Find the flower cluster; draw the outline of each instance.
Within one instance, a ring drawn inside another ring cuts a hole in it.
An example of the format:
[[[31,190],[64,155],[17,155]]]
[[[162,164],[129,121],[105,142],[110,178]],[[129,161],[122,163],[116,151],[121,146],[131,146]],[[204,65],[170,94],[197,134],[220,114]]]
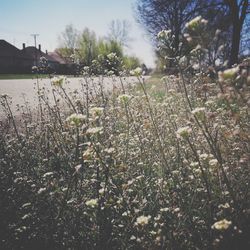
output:
[[[130,71],[130,75],[133,76],[137,76],[137,77],[142,75],[142,69],[139,67],[138,67],[135,69]]]
[[[91,199],[85,202],[86,206],[93,208],[95,208],[98,204],[98,200],[96,199]]]
[[[121,104],[125,104],[129,102],[132,97],[132,96],[125,94],[121,94],[123,95],[119,95],[118,98],[118,99]]]
[[[198,108],[194,108],[196,109],[192,110],[192,113],[198,120],[203,121],[204,121],[205,117],[205,113],[206,109],[204,107],[200,107]]]
[[[184,139],[189,137],[192,132],[192,129],[188,126],[184,126],[186,127],[182,127],[178,129],[176,133],[178,138],[184,138]]]
[[[57,77],[53,77],[51,80],[52,85],[56,86],[57,87],[62,87],[67,81],[66,77],[62,76],[55,76]]]
[[[144,215],[140,216],[136,219],[136,225],[143,226],[147,225],[148,224],[150,219],[151,219],[151,218],[150,214],[149,216],[142,216]]]
[[[164,30],[160,31],[157,35],[157,38],[160,39],[167,39],[171,34],[172,33],[171,30]]]
[[[204,19],[200,16],[198,16],[196,17],[187,23],[185,25],[186,28],[191,30],[195,30],[199,28],[203,25],[206,25],[207,24],[207,20]]]
[[[225,219],[215,222],[212,226],[212,229],[221,230],[221,231],[226,230],[229,228],[232,223],[232,222]]]
[[[71,114],[66,120],[66,122],[68,122],[71,126],[75,126],[78,127],[83,124],[86,120],[87,119],[86,115],[80,114],[79,114],[73,113],[75,114]]]
[[[219,79],[221,82],[230,80],[231,81],[235,79],[237,75],[238,71],[239,73],[239,68],[237,67],[233,67],[235,68],[232,68],[225,70],[221,72],[220,70],[219,75]]]
[[[94,117],[99,117],[103,114],[104,108],[102,107],[95,107],[91,108],[89,112],[90,112],[90,114]]]

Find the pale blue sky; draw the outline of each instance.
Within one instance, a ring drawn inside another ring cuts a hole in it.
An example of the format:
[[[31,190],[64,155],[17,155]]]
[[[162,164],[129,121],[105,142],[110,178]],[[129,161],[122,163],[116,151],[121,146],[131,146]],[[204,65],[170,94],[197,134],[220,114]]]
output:
[[[143,28],[136,23],[133,10],[136,0],[0,0],[0,14],[1,18],[0,27],[0,39],[4,39],[20,48],[24,41],[27,45],[34,45],[34,40],[30,34],[36,33],[40,34],[37,39],[42,46],[43,50],[53,51],[59,45],[58,37],[67,24],[73,24],[78,30],[82,30],[87,27],[95,31],[98,36],[105,36],[108,31],[108,24],[114,19],[126,19],[132,24],[131,35],[133,39],[129,53],[137,56],[143,60],[148,66],[152,66],[154,61],[152,48]]]

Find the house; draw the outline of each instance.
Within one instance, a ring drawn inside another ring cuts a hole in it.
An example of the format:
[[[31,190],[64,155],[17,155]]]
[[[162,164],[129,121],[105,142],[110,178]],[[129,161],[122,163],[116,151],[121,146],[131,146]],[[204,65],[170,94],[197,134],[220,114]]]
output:
[[[59,64],[55,65],[55,71],[60,74],[72,74],[74,70],[74,66],[72,62],[71,61],[64,58],[55,51],[56,52],[48,52],[48,56],[58,63]]]
[[[40,43],[37,49],[35,46],[28,46],[27,48],[24,42],[21,50],[4,40],[0,40],[0,74],[17,74],[32,73],[32,66],[41,66],[41,58],[46,58],[46,72],[64,74],[70,74],[72,66],[69,62],[65,61],[58,53],[54,52],[46,52],[44,53],[41,49]]]
[[[26,73],[30,71],[31,59],[25,52],[20,50],[14,46],[4,40],[0,39],[0,72],[1,74],[6,73],[4,74],[17,73]]]
[[[39,44],[38,48],[31,46],[26,47],[24,43],[23,46],[22,52],[29,56],[29,57],[31,60],[31,66],[30,70],[33,66],[41,66],[41,58],[45,58],[47,62],[48,71],[51,72],[57,72],[58,69],[61,62],[50,56],[46,50],[45,54],[41,49],[41,45]]]

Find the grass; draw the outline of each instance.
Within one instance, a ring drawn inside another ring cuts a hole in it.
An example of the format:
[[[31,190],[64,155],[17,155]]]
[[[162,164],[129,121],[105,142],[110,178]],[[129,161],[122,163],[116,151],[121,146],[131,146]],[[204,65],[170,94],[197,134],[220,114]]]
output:
[[[0,74],[0,80],[5,80],[20,79],[32,79],[36,78],[36,75],[34,74]],[[47,78],[50,76],[45,74],[46,75],[44,75],[42,74],[37,77],[42,78]]]
[[[12,80],[25,79],[33,79],[38,77],[40,79],[48,78],[52,76],[58,76],[54,74],[53,75],[43,74],[35,75],[37,74],[0,74],[0,80],[10,80],[14,79]],[[68,75],[66,76],[70,78],[74,77],[75,79],[75,77],[82,78],[82,76],[80,75],[74,76],[76,75]]]

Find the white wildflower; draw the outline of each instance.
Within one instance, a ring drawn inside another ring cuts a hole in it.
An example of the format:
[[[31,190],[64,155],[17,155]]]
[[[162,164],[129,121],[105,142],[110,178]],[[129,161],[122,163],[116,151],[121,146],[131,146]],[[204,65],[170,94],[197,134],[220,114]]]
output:
[[[124,217],[128,216],[130,213],[129,211],[125,211],[122,215]]]
[[[66,83],[67,80],[66,77],[62,76],[55,76],[57,77],[53,77],[51,80],[52,85],[59,87],[60,87],[65,83]]]
[[[75,113],[71,115],[65,120],[72,126],[74,126],[78,127],[86,120],[86,116],[82,114],[79,114]]]
[[[192,129],[188,126],[184,127],[182,127],[178,129],[176,133],[177,133],[177,137],[180,138],[188,138],[192,131]]]
[[[228,229],[232,223],[232,222],[225,219],[218,221],[213,224],[211,228],[214,229],[223,231]]]
[[[38,190],[38,194],[40,194],[46,191],[46,188],[41,188]]]
[[[116,53],[111,53],[107,55],[107,57],[109,60],[113,60],[117,58]]]
[[[37,66],[32,66],[32,71],[35,72],[39,69],[38,68]]]
[[[115,149],[116,148],[111,148],[113,147],[109,148],[108,148],[104,150],[106,153],[110,154],[114,153]]]
[[[199,108],[195,108],[192,112],[192,113],[198,120],[203,121],[205,118],[205,110],[207,110],[203,107],[197,107]]]
[[[113,76],[115,73],[115,72],[111,70],[107,72],[108,77],[109,76]]]
[[[209,159],[209,155],[205,153],[201,154],[200,154],[199,158],[204,161],[208,160]]]
[[[148,224],[150,219],[151,219],[151,218],[150,214],[149,216],[142,216],[144,215],[140,216],[136,219],[136,225],[139,225],[144,226]]]
[[[169,210],[169,208],[165,207],[167,208],[162,208],[161,207],[160,212],[168,212]]]
[[[130,240],[136,240],[136,238],[133,234],[130,238]]]
[[[91,199],[85,202],[85,204],[89,207],[93,208],[97,206],[98,204],[98,200],[96,199]]]
[[[223,209],[231,208],[230,207],[229,203],[224,203],[226,204],[222,204],[217,207],[220,209],[222,208]]]
[[[157,35],[157,38],[160,39],[165,39],[169,37],[170,34],[171,36],[171,30],[164,30],[160,31]]]
[[[122,103],[128,103],[129,101],[132,97],[131,96],[126,94],[121,94],[123,95],[119,95],[118,98],[119,102]]]
[[[233,80],[235,79],[238,72],[239,72],[239,68],[238,66],[233,68],[232,68],[222,71],[224,72],[219,72],[219,80],[222,81],[229,80]]]
[[[212,167],[216,167],[218,164],[218,160],[216,159],[212,159],[209,161],[209,165]]]
[[[180,212],[180,208],[176,208],[172,211],[176,213]]]
[[[94,117],[98,117],[102,115],[103,113],[104,108],[102,107],[94,107],[89,110],[90,114]]]
[[[105,190],[106,189],[102,188],[98,191],[100,195],[103,195],[105,191]]]
[[[130,71],[130,75],[135,76],[141,76],[142,74],[142,69],[139,67],[138,67],[135,69]]]
[[[96,134],[101,134],[103,130],[103,127],[94,127],[92,128],[88,128],[86,132],[88,134],[93,134],[91,135]]]
[[[185,27],[192,30],[195,30],[203,24],[204,25],[208,24],[207,23],[207,20],[204,19],[200,16],[198,16],[196,17],[187,23],[186,23]]]
[[[192,162],[191,161],[190,166],[194,168],[199,166],[199,163],[197,162]]]

